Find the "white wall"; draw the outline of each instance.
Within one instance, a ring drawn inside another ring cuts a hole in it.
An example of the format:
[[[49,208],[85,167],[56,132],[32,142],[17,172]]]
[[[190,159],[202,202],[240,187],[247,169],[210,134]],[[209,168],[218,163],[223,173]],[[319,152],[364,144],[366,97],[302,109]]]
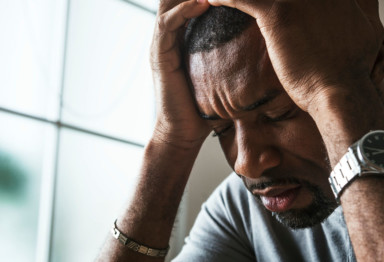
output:
[[[190,177],[182,202],[180,206],[179,213],[173,234],[173,237],[170,243],[171,249],[167,261],[178,254],[184,243],[184,239],[188,234],[191,228],[203,202],[206,200],[219,183],[225,179],[232,171],[227,163],[217,139],[210,136],[205,142],[198,156]]]
[[[186,191],[185,207],[187,215],[186,218],[186,227],[188,233],[200,209],[201,205],[209,196],[219,183],[225,179],[232,171],[232,170],[227,163],[217,138],[209,137],[206,141],[198,157],[192,172]]]

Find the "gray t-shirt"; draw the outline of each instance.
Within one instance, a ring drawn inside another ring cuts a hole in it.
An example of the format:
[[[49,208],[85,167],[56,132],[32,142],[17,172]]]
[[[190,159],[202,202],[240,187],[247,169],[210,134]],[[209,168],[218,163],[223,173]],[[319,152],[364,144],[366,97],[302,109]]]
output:
[[[172,262],[201,262],[205,261],[214,262],[245,261],[274,262],[280,261],[287,262],[292,261],[296,262],[303,261],[313,262],[320,261],[332,262],[337,261],[343,262],[356,261],[342,213],[341,207],[337,208],[324,222],[312,228],[295,230],[286,227],[278,222],[255,198],[245,187],[242,182],[236,175],[232,174],[218,187],[203,206],[180,254]]]

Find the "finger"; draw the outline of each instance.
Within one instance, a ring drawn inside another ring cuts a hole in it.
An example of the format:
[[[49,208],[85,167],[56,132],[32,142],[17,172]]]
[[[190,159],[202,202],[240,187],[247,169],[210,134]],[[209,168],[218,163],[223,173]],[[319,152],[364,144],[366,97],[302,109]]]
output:
[[[172,9],[162,15],[158,16],[157,21],[157,27],[155,31],[155,38],[158,45],[158,51],[161,53],[165,52],[172,48],[175,45],[177,36],[177,30],[183,27],[189,19],[200,15],[206,11],[209,7],[209,3],[205,0],[201,0],[198,2],[195,0],[189,0],[178,5]]]
[[[233,8],[236,8],[236,1],[230,0],[208,0],[209,3],[213,6],[225,6]]]
[[[273,0],[208,0],[209,3],[213,6],[225,6],[235,8],[247,14],[256,18],[261,15],[265,15],[270,9],[275,1]]]
[[[165,13],[159,16],[158,24],[160,31],[174,31],[185,25],[189,18],[190,19],[196,17],[202,14],[209,8],[209,4],[207,0],[189,0],[178,5],[172,9]]]
[[[157,17],[157,26],[155,30],[151,51],[151,61],[152,67],[158,71],[161,69],[170,72],[176,70],[180,64],[178,43],[177,38],[181,29],[185,30],[184,26],[189,19],[200,15],[206,11],[209,7],[207,0],[201,0],[198,2],[195,0],[189,0],[178,5],[167,12]]]
[[[176,6],[186,0],[160,0],[160,1],[158,9],[158,14],[160,14],[160,15],[170,10]]]

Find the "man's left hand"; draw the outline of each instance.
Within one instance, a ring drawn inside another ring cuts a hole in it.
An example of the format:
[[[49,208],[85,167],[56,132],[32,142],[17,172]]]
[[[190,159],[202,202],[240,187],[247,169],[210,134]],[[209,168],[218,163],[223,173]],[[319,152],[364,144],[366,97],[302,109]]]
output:
[[[349,92],[359,94],[362,90],[350,90],[352,81],[356,87],[356,83],[363,82],[369,79],[384,38],[384,30],[379,18],[378,9],[378,2],[374,0],[314,0],[310,1],[306,0],[208,0],[210,4],[215,6],[222,5],[236,8],[254,17],[265,39],[269,55],[277,75],[284,88],[298,106],[307,112],[314,101],[319,101],[325,96],[335,96]],[[338,90],[334,90],[333,86],[338,86]]]

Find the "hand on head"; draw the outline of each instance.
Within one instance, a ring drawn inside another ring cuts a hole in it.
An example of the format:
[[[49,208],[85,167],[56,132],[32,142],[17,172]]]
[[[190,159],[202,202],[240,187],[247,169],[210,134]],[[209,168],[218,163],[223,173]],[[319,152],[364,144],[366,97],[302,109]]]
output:
[[[374,83],[381,82],[383,77],[382,68],[382,56],[378,55],[384,39],[384,30],[379,18],[377,0],[340,1],[324,0],[313,1],[295,0],[283,1],[261,0],[257,1],[249,0],[202,0],[198,2],[194,0],[183,2],[173,7],[178,1],[171,0],[161,2],[160,6],[157,26],[152,47],[152,64],[155,81],[158,80],[157,93],[160,103],[160,109],[159,115],[166,114],[172,121],[176,119],[171,112],[183,112],[182,115],[187,116],[186,111],[190,110],[197,116],[187,85],[181,65],[181,61],[178,36],[183,33],[184,26],[188,19],[201,15],[208,9],[209,5],[219,6],[223,5],[236,8],[254,17],[266,42],[267,49],[275,71],[281,83],[294,102],[304,110],[308,111],[312,101],[321,100],[321,97],[339,94],[349,90],[351,82],[367,81],[371,78]],[[183,125],[182,129],[195,130],[190,132],[191,137],[204,137],[196,130],[201,130],[201,123],[196,119],[187,123],[199,123],[200,128],[190,129],[190,125]],[[180,106],[168,104],[177,97]],[[336,82],[341,90],[335,90],[331,88]],[[173,87],[167,89],[158,87],[165,84]],[[352,92],[359,93],[363,90],[352,90]],[[172,96],[172,92],[176,92],[178,96]],[[192,119],[188,114],[188,119]]]
[[[307,110],[310,102],[314,96],[323,95],[323,90],[327,93],[330,86],[336,83],[342,83],[348,88],[350,81],[358,81],[369,76],[374,67],[375,61],[383,41],[384,33],[383,27],[380,21],[378,11],[378,4],[377,0],[339,1],[326,0],[316,1],[293,0],[285,1],[263,0],[259,1],[245,0],[208,0],[210,4],[215,6],[224,5],[237,8],[246,13],[255,17],[267,44],[268,52],[275,70],[282,84],[291,97],[302,109]]]
[[[153,138],[185,148],[200,146],[210,131],[205,122],[198,116],[195,104],[193,101],[191,94],[182,64],[179,36],[183,33],[184,26],[189,19],[200,15],[207,10],[209,6],[208,2],[199,3],[195,0],[190,0],[180,4],[165,12],[161,12],[167,8],[162,8],[158,16],[151,49],[151,63],[155,87],[155,91],[157,100],[157,121]]]

